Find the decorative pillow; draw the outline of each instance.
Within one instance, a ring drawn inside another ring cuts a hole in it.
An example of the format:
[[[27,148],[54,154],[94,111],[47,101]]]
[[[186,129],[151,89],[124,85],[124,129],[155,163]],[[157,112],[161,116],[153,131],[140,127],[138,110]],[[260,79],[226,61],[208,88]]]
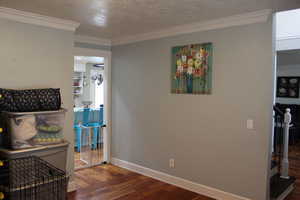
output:
[[[48,110],[57,110],[61,108],[61,102],[60,89],[56,89],[51,88],[47,89],[42,89],[38,90],[38,96],[40,108],[41,111]]]
[[[2,89],[0,87],[0,111],[17,112],[27,112],[42,111],[57,110],[61,108],[61,102],[60,89],[49,88],[45,89],[18,90]]]
[[[37,90],[16,90],[14,91],[13,92],[13,97],[14,103],[15,103],[17,108],[17,112],[24,112],[39,111],[40,108],[39,101],[37,94]]]
[[[17,112],[18,108],[17,108],[13,98],[13,90],[5,89],[1,89],[0,87],[0,110],[2,111],[6,111]]]

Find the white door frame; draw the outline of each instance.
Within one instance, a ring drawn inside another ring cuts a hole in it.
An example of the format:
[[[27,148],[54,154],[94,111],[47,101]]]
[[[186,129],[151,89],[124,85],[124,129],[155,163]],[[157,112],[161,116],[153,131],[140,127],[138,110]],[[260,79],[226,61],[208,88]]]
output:
[[[80,48],[74,47],[73,54],[73,56],[85,56],[100,57],[104,57],[104,91],[105,95],[104,100],[104,117],[106,125],[106,128],[102,129],[104,130],[103,138],[104,142],[104,158],[103,160],[108,163],[110,163],[111,159],[111,100],[112,102],[111,95],[112,92],[111,87],[111,51],[100,50],[84,48]]]

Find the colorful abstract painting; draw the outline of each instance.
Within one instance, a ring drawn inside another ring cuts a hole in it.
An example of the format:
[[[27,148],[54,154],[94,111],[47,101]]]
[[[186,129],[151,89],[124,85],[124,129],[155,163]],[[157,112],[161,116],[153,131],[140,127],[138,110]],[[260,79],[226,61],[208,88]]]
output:
[[[211,94],[212,86],[212,58],[213,48],[212,43],[207,43],[203,44],[197,44],[181,46],[173,47],[172,50],[172,58],[171,81],[171,92],[179,94]]]

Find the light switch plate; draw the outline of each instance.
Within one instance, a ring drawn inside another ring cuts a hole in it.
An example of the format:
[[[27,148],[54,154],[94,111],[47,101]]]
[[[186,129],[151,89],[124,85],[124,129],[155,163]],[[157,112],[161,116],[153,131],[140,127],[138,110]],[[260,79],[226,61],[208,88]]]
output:
[[[169,167],[171,168],[175,168],[175,159],[170,159],[169,162]]]
[[[247,129],[254,129],[254,123],[253,119],[247,119]]]

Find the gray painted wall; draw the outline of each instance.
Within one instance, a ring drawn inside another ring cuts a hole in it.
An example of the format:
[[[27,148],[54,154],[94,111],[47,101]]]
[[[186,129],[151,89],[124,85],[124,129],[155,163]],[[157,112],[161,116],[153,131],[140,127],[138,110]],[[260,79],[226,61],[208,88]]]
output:
[[[79,42],[74,42],[74,47],[85,48],[92,49],[103,50],[107,51],[111,51],[111,46],[102,45],[92,44],[85,43]]]
[[[62,31],[43,27],[15,22],[7,20],[0,19],[1,34],[0,41],[0,59],[1,63],[0,72],[0,87],[5,88],[39,88],[54,87],[61,88],[62,96],[63,106],[69,110],[66,117],[65,134],[67,140],[71,142],[71,143],[68,153],[68,172],[72,173],[74,168],[73,153],[73,148],[72,148],[74,139],[73,128],[73,99],[72,92],[73,58],[73,32]]]
[[[268,147],[270,146],[274,75],[272,47],[272,22],[250,25],[184,35],[112,47],[112,123],[112,155],[117,158],[209,186],[228,192],[258,200],[263,200],[267,195],[267,176],[269,157]],[[213,71],[213,88],[212,95],[182,95],[170,94],[170,82],[171,46],[205,42],[212,42],[214,46]],[[249,117],[254,119],[254,130],[246,130],[246,121]],[[169,158],[175,158],[175,169],[169,169]]]

